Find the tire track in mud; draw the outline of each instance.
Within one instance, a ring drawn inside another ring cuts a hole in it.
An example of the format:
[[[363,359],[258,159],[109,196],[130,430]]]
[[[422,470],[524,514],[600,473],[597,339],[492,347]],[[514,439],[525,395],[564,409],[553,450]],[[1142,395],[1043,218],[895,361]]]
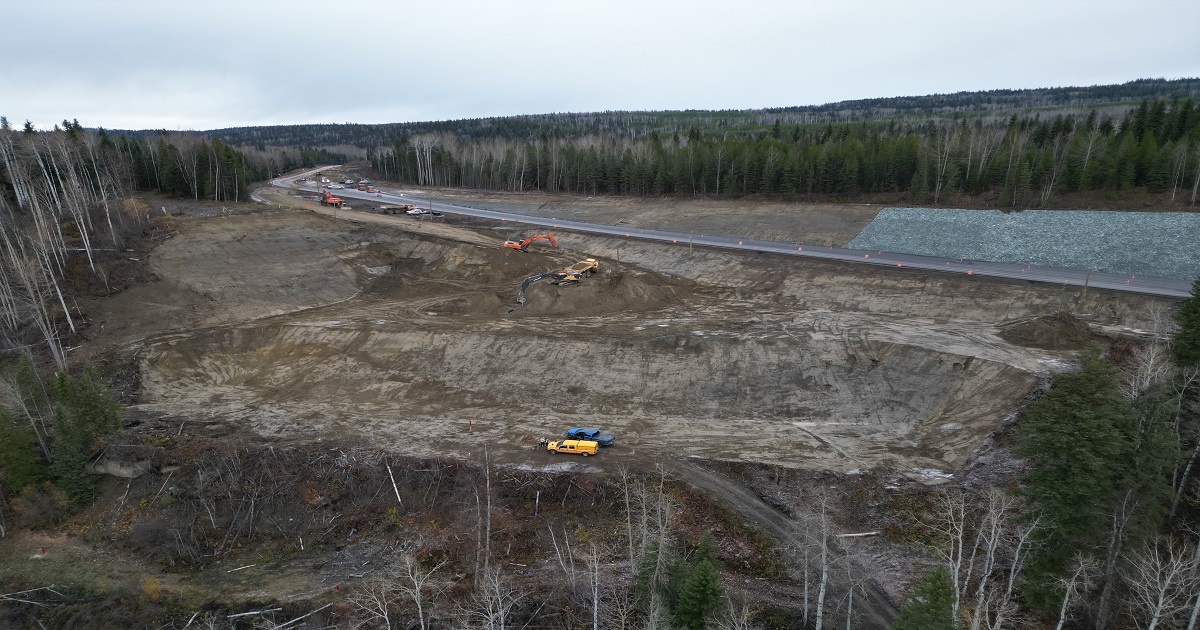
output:
[[[677,459],[666,461],[667,470],[692,486],[714,497],[739,514],[744,520],[772,538],[782,547],[791,548],[801,544],[804,532],[797,521],[767,504],[746,486],[738,483],[721,474],[706,469],[696,462]],[[857,627],[881,630],[890,630],[900,610],[877,583],[870,581],[865,589],[866,602],[859,605],[860,616]]]

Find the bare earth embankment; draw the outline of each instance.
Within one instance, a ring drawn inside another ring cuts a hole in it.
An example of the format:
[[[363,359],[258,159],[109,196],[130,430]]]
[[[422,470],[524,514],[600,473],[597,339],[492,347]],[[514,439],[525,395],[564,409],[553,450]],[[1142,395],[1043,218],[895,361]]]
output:
[[[952,472],[1009,415],[1043,375],[1068,357],[1058,351],[1006,341],[1002,332],[1017,323],[1054,312],[1071,296],[1052,286],[896,271],[686,248],[562,233],[558,250],[536,245],[527,255],[498,247],[502,236],[488,237],[447,217],[444,223],[341,210],[339,221],[289,211],[219,220],[164,244],[152,262],[157,273],[206,296],[213,313],[200,321],[215,323],[232,308],[265,317],[275,295],[307,299],[314,308],[268,317],[148,340],[142,354],[144,407],[175,415],[202,407],[211,418],[246,418],[238,426],[272,438],[297,439],[360,433],[412,454],[438,454],[490,444],[514,463],[538,467],[545,459],[529,447],[533,440],[576,424],[600,424],[620,435],[620,445],[603,462],[685,455],[837,470],[879,467]],[[1075,313],[1107,326],[1136,326],[1145,297],[1093,291]],[[526,306],[513,310],[521,278],[569,264],[587,255],[599,258],[602,273],[576,286],[532,285]],[[709,230],[711,216],[668,206],[620,215],[652,216],[667,224],[675,212]],[[862,216],[823,231],[848,240]],[[303,267],[272,266],[274,256],[303,259]],[[588,220],[595,220],[601,201],[588,200]],[[219,294],[223,278],[240,293]],[[795,226],[787,237],[813,240]]]

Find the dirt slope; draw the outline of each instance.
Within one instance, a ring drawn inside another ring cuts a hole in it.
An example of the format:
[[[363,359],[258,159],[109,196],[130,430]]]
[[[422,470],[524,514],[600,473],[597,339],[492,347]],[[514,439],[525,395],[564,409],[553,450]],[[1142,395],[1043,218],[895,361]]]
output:
[[[85,306],[91,323],[81,354],[132,357],[139,382],[137,411],[187,435],[269,443],[363,441],[399,454],[473,458],[486,447],[494,463],[534,470],[614,471],[669,462],[676,474],[729,505],[786,546],[796,522],[729,478],[689,463],[710,460],[822,471],[886,470],[932,484],[959,470],[1051,370],[1064,368],[1077,344],[1060,345],[1046,315],[1072,309],[1069,333],[1144,327],[1154,298],[1090,290],[1086,298],[1055,286],[894,270],[560,233],[558,249],[536,245],[527,255],[500,247],[502,239],[529,234],[523,228],[445,217],[433,221],[347,210],[304,211],[305,200],[274,193],[274,200],[300,207],[176,222],[177,233],[139,262],[155,280]],[[617,444],[585,462],[534,449],[538,437],[555,437],[571,425],[599,425],[618,436]],[[676,220],[707,230],[725,215],[697,213],[696,207],[639,204],[618,219],[664,228]],[[515,298],[522,278],[572,264],[586,256],[600,259],[600,273],[576,285],[533,284],[519,309]],[[895,571],[870,591],[876,627],[886,627],[907,577]],[[832,244],[855,226],[828,211],[825,229]],[[769,208],[760,238],[781,238],[784,216]],[[596,221],[604,204],[592,199],[579,218]]]
[[[272,439],[308,439],[358,435],[386,441],[399,451],[419,456],[498,446],[514,464],[541,466],[545,458],[530,447],[536,439],[575,424],[601,424],[621,437],[604,461],[681,455],[837,470],[885,466],[920,474],[927,469],[953,471],[1047,371],[1067,358],[1060,352],[1013,345],[999,336],[1005,321],[1048,311],[1062,296],[1056,287],[956,278],[563,234],[558,248],[521,253],[499,248],[500,237],[442,222],[342,211],[338,220],[287,211],[198,222],[158,250],[151,262],[164,284],[189,297],[133,314],[143,331],[178,330],[162,338],[149,337],[141,357],[144,409],[175,415],[202,415]],[[516,289],[523,277],[569,264],[584,256],[599,256],[602,273],[574,286],[532,285],[526,306],[515,310]],[[1086,306],[1110,322],[1133,322],[1140,299],[1093,292]],[[126,342],[133,333],[123,328],[105,333],[109,343]]]

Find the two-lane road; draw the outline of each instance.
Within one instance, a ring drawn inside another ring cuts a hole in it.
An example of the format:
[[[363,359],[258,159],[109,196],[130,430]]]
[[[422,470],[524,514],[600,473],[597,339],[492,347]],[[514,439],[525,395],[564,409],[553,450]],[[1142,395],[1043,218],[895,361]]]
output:
[[[1191,282],[1176,279],[1127,275],[1004,263],[903,254],[740,238],[631,228],[509,213],[442,203],[432,203],[425,199],[381,192],[369,193],[351,189],[331,190],[339,197],[391,204],[415,204],[444,214],[466,216],[625,238],[632,238],[670,243],[683,246],[705,246],[857,263],[888,267],[917,269],[964,275],[998,277],[1064,285],[1083,286],[1173,297],[1186,297],[1190,295]],[[274,186],[318,193],[320,185],[306,186],[297,184],[296,180],[316,171],[272,180]]]

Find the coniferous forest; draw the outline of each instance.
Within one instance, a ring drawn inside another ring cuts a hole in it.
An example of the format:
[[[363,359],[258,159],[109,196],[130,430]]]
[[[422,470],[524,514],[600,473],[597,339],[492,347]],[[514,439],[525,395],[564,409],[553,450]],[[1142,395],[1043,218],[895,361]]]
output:
[[[944,204],[953,198],[978,197],[998,207],[1053,207],[1056,194],[1142,190],[1154,194],[1168,193],[1171,202],[1195,205],[1200,187],[1200,113],[1195,102],[1200,80],[1139,80],[1124,85],[1018,91],[1012,90],[856,101],[820,106],[747,111],[613,112],[594,114],[552,114],[504,118],[380,125],[311,125],[230,129],[210,132],[232,144],[261,150],[280,145],[325,146],[368,157],[379,177],[410,184],[510,191],[536,191],[596,195],[736,197],[755,194],[792,199],[812,195],[901,195],[911,203]]]
[[[583,194],[740,196],[758,194],[774,195],[904,193],[916,203],[942,203],[950,194],[997,195],[996,205],[1007,207],[1043,207],[1060,192],[1145,190],[1185,197],[1194,205],[1200,176],[1200,116],[1190,100],[1144,102],[1118,121],[1097,115],[1058,115],[1048,120],[1014,115],[1005,121],[963,120],[915,125],[906,123],[774,124],[769,130],[747,134],[727,134],[694,128],[665,137],[657,132],[639,138],[611,135],[566,139],[545,134],[526,140],[498,139],[472,140],[449,133],[399,137],[391,148],[372,154],[371,163],[381,177],[412,184],[512,191],[539,191]]]

